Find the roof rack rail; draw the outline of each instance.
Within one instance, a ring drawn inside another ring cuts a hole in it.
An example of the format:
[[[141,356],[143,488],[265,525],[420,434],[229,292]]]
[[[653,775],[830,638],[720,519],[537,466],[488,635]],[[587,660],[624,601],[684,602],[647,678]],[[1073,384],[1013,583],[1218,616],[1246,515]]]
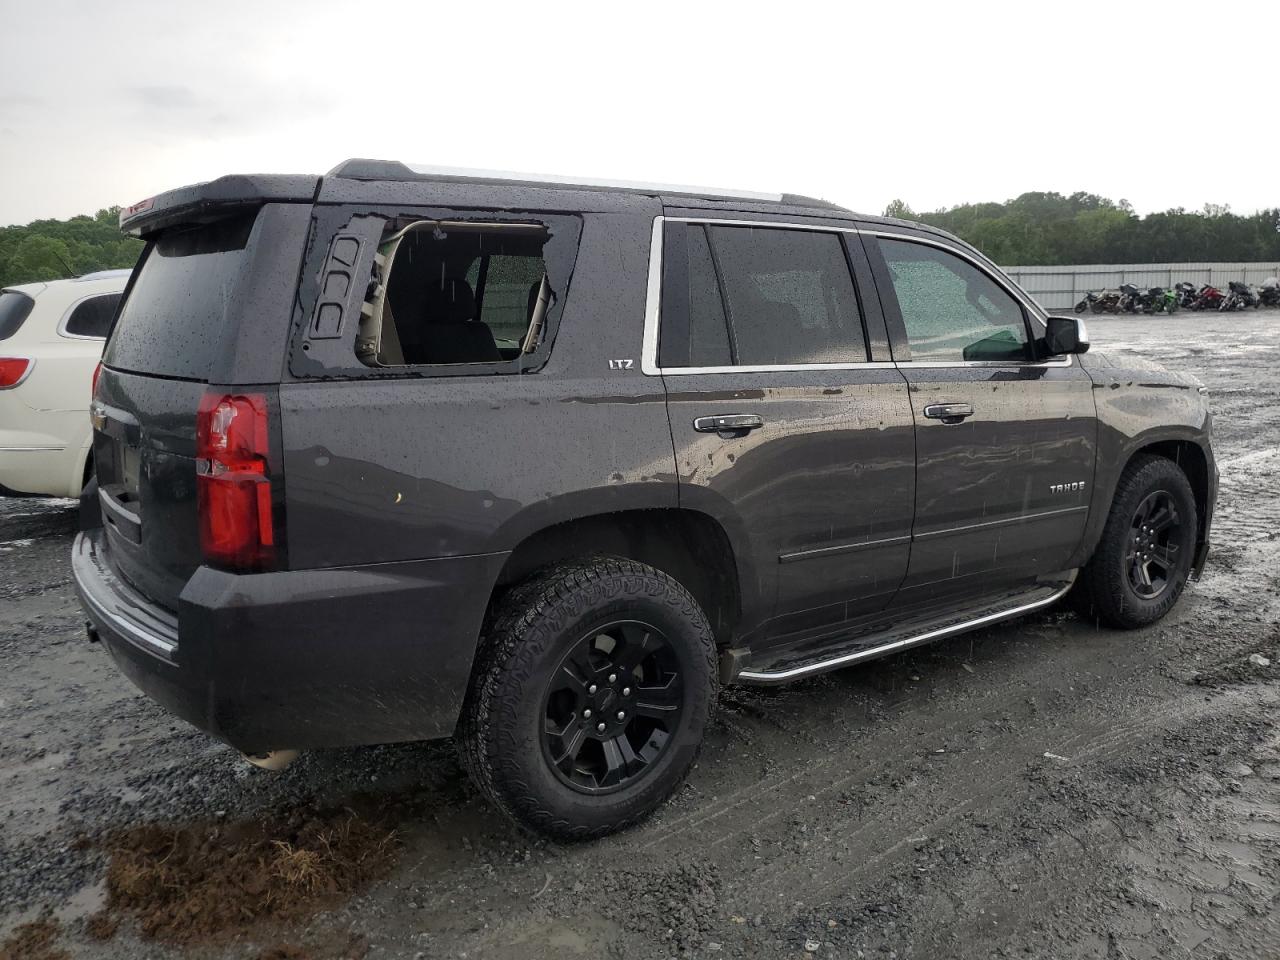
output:
[[[330,170],[326,176],[368,180],[405,180],[420,179],[450,182],[471,182],[576,188],[641,193],[656,195],[681,195],[712,199],[741,200],[768,203],[785,203],[842,210],[838,205],[797,195],[749,191],[732,189],[530,173],[500,170],[459,168],[366,159],[349,159]]]

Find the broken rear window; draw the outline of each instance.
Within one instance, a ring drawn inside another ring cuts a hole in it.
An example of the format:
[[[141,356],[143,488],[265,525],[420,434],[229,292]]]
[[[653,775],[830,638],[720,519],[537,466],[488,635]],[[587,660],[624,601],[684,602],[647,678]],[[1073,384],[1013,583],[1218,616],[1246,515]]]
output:
[[[543,252],[550,235],[543,225],[522,223],[474,223],[420,220],[390,223],[379,247],[371,298],[364,304],[356,353],[363,364],[373,367],[503,363],[534,351],[545,334],[547,314],[553,299]]]

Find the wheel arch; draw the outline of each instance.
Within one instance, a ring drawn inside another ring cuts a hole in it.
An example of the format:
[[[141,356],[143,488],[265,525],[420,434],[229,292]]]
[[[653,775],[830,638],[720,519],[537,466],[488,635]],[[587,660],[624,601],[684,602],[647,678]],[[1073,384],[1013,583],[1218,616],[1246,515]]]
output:
[[[692,594],[708,617],[719,646],[727,644],[743,618],[741,562],[725,529],[716,519],[702,512],[678,507],[621,510],[582,516],[552,524],[528,534],[514,547],[499,573],[490,602],[495,604],[508,589],[534,572],[555,563],[594,556],[617,556],[645,563],[672,576]]]
[[[1132,439],[1114,458],[1105,458],[1116,466],[1104,476],[1100,468],[1097,475],[1089,522],[1084,540],[1073,565],[1084,566],[1097,548],[1121,478],[1135,459],[1141,456],[1157,456],[1172,461],[1183,471],[1191,485],[1197,508],[1197,548],[1193,576],[1198,576],[1206,552],[1210,527],[1217,489],[1217,467],[1203,434],[1187,430],[1144,434]]]

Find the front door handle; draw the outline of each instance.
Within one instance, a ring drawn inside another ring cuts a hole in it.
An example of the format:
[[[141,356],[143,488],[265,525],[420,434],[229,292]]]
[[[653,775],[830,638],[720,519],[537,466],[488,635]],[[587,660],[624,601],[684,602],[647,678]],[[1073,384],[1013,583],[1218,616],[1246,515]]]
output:
[[[762,427],[764,423],[763,418],[757,415],[750,415],[738,414],[734,415],[708,416],[696,418],[693,422],[694,429],[699,432],[743,435],[748,431]]]
[[[936,403],[926,405],[924,409],[925,418],[941,420],[945,424],[958,424],[975,413],[971,404],[965,403]]]

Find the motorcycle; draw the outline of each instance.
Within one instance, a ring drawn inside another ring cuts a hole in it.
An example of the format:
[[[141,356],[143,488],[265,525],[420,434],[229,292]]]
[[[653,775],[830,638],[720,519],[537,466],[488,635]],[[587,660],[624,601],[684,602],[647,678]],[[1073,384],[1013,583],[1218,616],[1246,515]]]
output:
[[[1178,310],[1178,297],[1174,291],[1157,287],[1150,290],[1151,303],[1151,312],[1172,314]]]
[[[1121,296],[1119,292],[1111,289],[1105,289],[1096,293],[1088,292],[1083,299],[1076,304],[1074,309],[1076,313],[1082,313],[1087,309],[1096,314],[1118,312],[1119,301]]]
[[[1228,293],[1219,304],[1218,309],[1222,311],[1231,311],[1252,307],[1256,308],[1260,305],[1258,296],[1248,284],[1238,281],[1230,281]]]
[[[1193,310],[1217,310],[1225,298],[1224,294],[1216,287],[1206,284],[1199,289],[1194,300],[1189,307]]]
[[[1142,298],[1144,294],[1134,284],[1121,284],[1119,289],[1120,295],[1117,307],[1118,312],[1137,313],[1142,310]]]
[[[1178,306],[1184,308],[1191,308],[1196,299],[1196,286],[1192,283],[1183,281],[1175,284],[1174,289],[1176,296]]]
[[[1280,306],[1280,279],[1273,277],[1268,277],[1262,284],[1259,290],[1259,297],[1260,305],[1271,307]]]

